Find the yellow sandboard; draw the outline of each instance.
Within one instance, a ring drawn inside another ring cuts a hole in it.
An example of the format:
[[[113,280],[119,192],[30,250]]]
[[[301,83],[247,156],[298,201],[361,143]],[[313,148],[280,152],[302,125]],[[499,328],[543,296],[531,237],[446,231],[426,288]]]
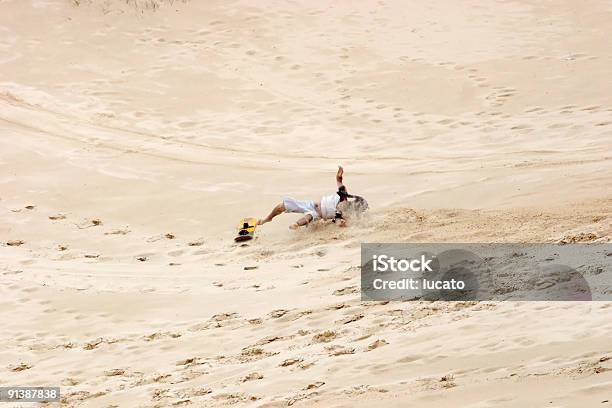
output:
[[[257,219],[252,217],[247,217],[249,218],[244,218],[240,220],[237,227],[238,231],[238,235],[234,238],[235,242],[240,242],[249,240],[253,238],[254,234],[257,224]]]

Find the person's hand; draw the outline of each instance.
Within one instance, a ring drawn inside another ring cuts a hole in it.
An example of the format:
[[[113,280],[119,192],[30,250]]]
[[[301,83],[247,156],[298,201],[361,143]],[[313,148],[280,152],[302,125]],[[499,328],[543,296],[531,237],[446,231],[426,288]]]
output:
[[[347,225],[347,223],[345,219],[340,219],[338,222],[338,226],[341,227],[346,227]]]
[[[337,186],[339,187],[342,186],[343,182],[343,170],[342,166],[339,165],[336,177]]]

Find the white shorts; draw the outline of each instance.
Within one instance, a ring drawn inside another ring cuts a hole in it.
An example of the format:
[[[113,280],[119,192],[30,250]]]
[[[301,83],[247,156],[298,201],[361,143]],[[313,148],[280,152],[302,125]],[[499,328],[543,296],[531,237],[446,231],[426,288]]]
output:
[[[283,204],[285,208],[285,212],[290,213],[297,213],[310,214],[312,217],[312,221],[316,221],[320,217],[316,210],[314,201],[301,201],[286,197],[287,198],[283,198]]]

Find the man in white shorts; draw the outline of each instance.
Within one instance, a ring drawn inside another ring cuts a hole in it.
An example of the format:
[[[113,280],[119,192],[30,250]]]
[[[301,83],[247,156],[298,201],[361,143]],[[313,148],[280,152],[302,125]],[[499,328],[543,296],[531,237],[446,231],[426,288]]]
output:
[[[259,226],[271,221],[275,217],[283,212],[290,213],[301,213],[306,214],[294,223],[289,226],[290,229],[296,229],[301,226],[305,226],[311,222],[319,219],[332,220],[342,227],[346,226],[346,221],[342,216],[342,211],[338,208],[340,203],[347,200],[350,196],[347,192],[346,188],[343,184],[343,170],[342,166],[338,166],[336,178],[338,190],[336,193],[322,197],[319,202],[309,201],[302,201],[289,198],[284,198],[282,203],[278,204],[267,217],[258,221]]]

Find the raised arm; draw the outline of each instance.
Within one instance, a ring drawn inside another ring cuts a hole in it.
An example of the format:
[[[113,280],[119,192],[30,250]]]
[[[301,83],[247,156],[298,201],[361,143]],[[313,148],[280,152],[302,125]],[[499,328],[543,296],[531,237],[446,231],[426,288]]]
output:
[[[343,174],[344,170],[343,170],[342,166],[338,166],[338,169],[336,177],[337,186],[340,187],[343,185]]]

